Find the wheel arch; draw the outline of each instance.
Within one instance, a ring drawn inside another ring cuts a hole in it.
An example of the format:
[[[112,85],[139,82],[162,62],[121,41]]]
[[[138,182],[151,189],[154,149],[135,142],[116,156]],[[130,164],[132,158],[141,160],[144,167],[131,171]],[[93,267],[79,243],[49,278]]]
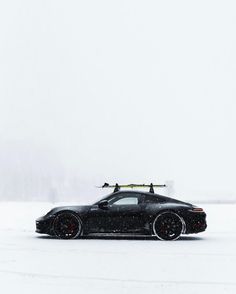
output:
[[[81,229],[81,231],[79,235],[82,236],[83,234],[83,223],[81,218],[79,214],[76,212],[72,210],[68,209],[64,209],[64,210],[57,211],[54,216],[54,218],[51,226],[51,230],[54,234],[55,236],[54,225],[55,221],[57,217],[58,216],[59,216],[65,213],[69,213],[76,217],[80,223]]]
[[[155,224],[156,219],[161,215],[167,213],[173,213],[179,217],[182,223],[183,229],[182,228],[182,233],[183,235],[186,231],[186,223],[183,217],[179,212],[178,210],[172,209],[164,209],[155,214],[153,219],[152,222],[151,228],[152,232],[152,235],[156,235],[155,232],[154,226]]]

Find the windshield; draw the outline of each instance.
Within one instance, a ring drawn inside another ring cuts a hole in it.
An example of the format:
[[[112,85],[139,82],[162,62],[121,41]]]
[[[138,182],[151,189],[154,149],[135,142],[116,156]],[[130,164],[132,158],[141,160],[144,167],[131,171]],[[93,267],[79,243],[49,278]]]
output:
[[[113,194],[108,194],[110,195],[107,195],[99,199],[94,203],[91,205],[98,205],[99,202],[106,199],[109,200],[112,195]]]

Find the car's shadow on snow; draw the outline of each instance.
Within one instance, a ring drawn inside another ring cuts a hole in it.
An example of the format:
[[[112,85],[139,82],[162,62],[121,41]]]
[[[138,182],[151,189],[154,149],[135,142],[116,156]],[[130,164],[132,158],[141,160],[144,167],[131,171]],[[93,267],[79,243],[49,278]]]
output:
[[[50,239],[54,240],[67,241],[71,241],[90,240],[127,240],[144,241],[148,240],[149,241],[161,241],[156,238],[157,237],[151,236],[83,236],[77,239],[69,240],[58,239],[57,237],[52,236],[40,235],[42,236],[38,236],[35,238],[41,239],[45,239],[50,240]],[[204,238],[197,236],[181,236],[177,241],[199,241],[204,239]]]

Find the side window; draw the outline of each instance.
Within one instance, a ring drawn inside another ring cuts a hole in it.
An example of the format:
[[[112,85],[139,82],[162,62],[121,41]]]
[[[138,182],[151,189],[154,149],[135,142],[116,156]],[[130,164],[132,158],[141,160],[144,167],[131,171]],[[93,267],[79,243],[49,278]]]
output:
[[[110,205],[137,205],[142,202],[142,198],[143,198],[141,194],[131,193],[119,193],[119,194],[115,196],[116,197],[110,199],[109,204]]]
[[[164,202],[164,200],[156,196],[150,195],[145,195],[145,199],[144,201],[146,204],[151,203],[155,204],[156,203],[160,203]]]
[[[126,197],[119,199],[113,202],[113,205],[137,205],[138,203],[138,198],[136,197]]]

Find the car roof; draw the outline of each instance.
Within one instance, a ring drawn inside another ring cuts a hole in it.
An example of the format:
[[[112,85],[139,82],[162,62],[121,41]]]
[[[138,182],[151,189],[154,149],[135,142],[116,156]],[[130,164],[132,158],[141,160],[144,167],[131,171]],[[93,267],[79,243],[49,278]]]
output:
[[[108,198],[112,198],[114,196],[128,193],[131,194],[137,194],[157,197],[170,202],[175,199],[164,196],[158,194],[145,191],[135,190],[119,190],[119,191],[108,194],[97,201],[93,204],[98,204],[100,201]]]
[[[145,191],[135,190],[121,190],[110,194],[108,195],[114,195],[122,193],[137,194],[141,194],[157,197],[162,197],[166,199],[172,199],[165,196],[154,193],[149,192]]]
[[[192,206],[192,204],[173,198],[165,196],[159,194],[153,193],[147,191],[133,190],[119,190],[119,191],[111,193],[107,195],[95,203],[93,204],[98,204],[101,200],[109,198],[113,196],[114,196],[127,193],[132,194],[139,194],[146,195],[152,197],[156,197],[160,199],[161,199],[166,202],[179,203],[186,204]]]
[[[166,202],[177,203],[184,204],[192,206],[192,204],[186,202],[173,198],[161,195],[158,194],[145,191],[135,190],[122,190],[114,193],[112,193],[108,196],[115,195],[121,193],[129,193],[140,194],[149,196],[153,197],[153,196],[158,198],[161,199]]]

